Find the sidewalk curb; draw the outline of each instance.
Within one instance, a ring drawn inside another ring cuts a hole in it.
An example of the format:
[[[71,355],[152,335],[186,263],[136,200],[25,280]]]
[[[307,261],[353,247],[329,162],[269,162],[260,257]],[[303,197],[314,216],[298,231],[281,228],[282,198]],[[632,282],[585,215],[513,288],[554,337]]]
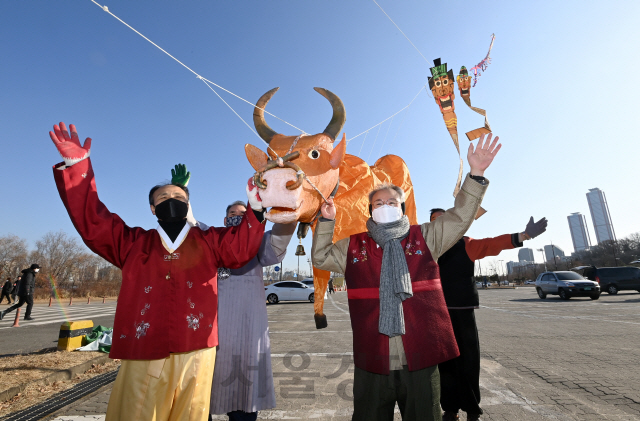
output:
[[[76,375],[84,373],[91,368],[93,364],[99,365],[109,361],[109,354],[105,354],[73,367],[55,372],[48,375],[46,377],[18,385],[6,390],[0,392],[0,402],[4,402],[12,398],[19,393],[25,390],[27,386],[34,384],[38,384],[42,383],[46,385],[53,383],[53,382],[67,380],[74,378]]]

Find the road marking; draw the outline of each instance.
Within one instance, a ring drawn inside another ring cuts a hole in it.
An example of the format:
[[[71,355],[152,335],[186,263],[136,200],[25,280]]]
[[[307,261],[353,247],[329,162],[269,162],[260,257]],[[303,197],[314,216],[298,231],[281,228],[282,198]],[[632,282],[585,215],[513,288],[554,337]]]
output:
[[[273,334],[291,334],[312,333],[319,333],[317,332],[324,333],[349,333],[353,331],[351,330],[333,331],[329,331],[322,329],[317,329],[319,330],[309,331],[271,331],[268,333]]]
[[[633,322],[621,320],[613,320],[593,317],[587,316],[567,316],[555,314],[541,313],[532,314],[520,311],[516,311],[504,309],[503,308],[491,307],[481,305],[480,308],[485,308],[491,310],[509,313],[531,318],[563,319],[570,319],[585,320],[602,322],[607,323],[620,323],[625,324],[640,325],[640,322]]]
[[[349,314],[349,311],[343,309],[339,307],[338,306],[331,296],[330,294],[329,296],[330,300],[333,306],[340,311],[346,314]]]
[[[315,357],[325,357],[332,356],[330,357],[347,356],[353,356],[353,352],[345,352],[341,353],[305,353],[306,356]],[[290,354],[292,353],[282,354],[271,354],[272,359],[273,358],[283,358],[289,356],[299,356],[300,354],[296,352],[297,353]]]
[[[59,318],[61,319],[57,319],[39,322],[34,322],[32,323],[27,321],[20,327],[26,327],[33,326],[50,324],[64,322],[68,321],[68,319],[64,318]],[[113,312],[109,312],[111,313],[91,314],[87,316],[95,317],[106,316],[110,316],[114,314]],[[11,325],[6,327],[1,327],[0,330],[7,329],[12,329]]]

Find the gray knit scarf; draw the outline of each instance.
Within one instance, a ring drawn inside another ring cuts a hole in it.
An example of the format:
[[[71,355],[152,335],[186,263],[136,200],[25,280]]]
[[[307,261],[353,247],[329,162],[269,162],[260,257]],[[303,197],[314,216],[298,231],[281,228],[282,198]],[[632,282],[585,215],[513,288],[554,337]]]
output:
[[[379,332],[390,337],[405,334],[405,328],[402,301],[413,296],[410,276],[403,248],[400,242],[409,235],[410,223],[405,214],[400,220],[388,223],[376,223],[370,217],[366,223],[368,234],[383,250],[379,295],[380,301]]]

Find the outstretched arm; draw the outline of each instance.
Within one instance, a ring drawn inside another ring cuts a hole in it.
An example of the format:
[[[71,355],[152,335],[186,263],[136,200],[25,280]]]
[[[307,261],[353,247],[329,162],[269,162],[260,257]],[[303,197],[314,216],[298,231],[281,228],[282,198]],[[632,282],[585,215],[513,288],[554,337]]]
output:
[[[536,237],[546,231],[547,223],[546,217],[541,219],[535,223],[532,216],[524,232],[502,235],[494,238],[476,239],[465,237],[465,248],[469,258],[473,261],[489,256],[496,256],[503,250],[510,249],[523,246],[523,242]]]
[[[484,177],[484,172],[490,165],[501,147],[498,136],[491,142],[492,135],[489,134],[485,142],[485,136],[481,136],[475,149],[473,144],[469,144],[468,159],[471,170],[455,200],[454,207],[448,210],[433,222],[422,224],[421,229],[427,245],[435,261],[463,236],[471,225],[477,213],[489,183]]]
[[[273,265],[281,262],[285,258],[287,247],[296,229],[296,223],[284,224],[277,224],[273,224],[272,231],[266,232],[257,256],[259,262],[263,267]]]
[[[314,267],[323,270],[344,273],[346,269],[348,245],[349,247],[349,237],[343,239],[334,244],[333,239],[336,211],[334,204],[333,199],[329,198],[321,207],[322,218],[317,223],[314,234],[311,254]]]
[[[121,269],[126,259],[130,246],[137,236],[145,231],[140,228],[130,228],[121,220],[119,216],[110,212],[98,197],[93,171],[89,157],[90,153],[91,139],[87,137],[84,146],[80,146],[76,129],[74,125],[70,125],[71,136],[63,122],[54,126],[54,131],[49,135],[65,162],[54,166],[54,177],[59,193],[74,226],[87,246],[94,252]]]

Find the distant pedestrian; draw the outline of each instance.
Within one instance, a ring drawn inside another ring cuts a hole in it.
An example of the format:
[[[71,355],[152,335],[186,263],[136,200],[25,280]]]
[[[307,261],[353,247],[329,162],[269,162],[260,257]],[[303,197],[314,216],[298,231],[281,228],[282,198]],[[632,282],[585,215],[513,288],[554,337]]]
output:
[[[5,315],[16,309],[22,307],[26,302],[27,306],[25,314],[24,320],[35,320],[31,317],[31,313],[33,305],[33,298],[35,287],[35,282],[36,274],[40,271],[40,266],[37,264],[32,264],[30,268],[22,271],[23,275],[23,278],[20,283],[18,292],[19,302],[8,308],[7,310],[0,312],[0,320],[2,320]]]
[[[329,294],[334,293],[335,293],[334,288],[334,286],[333,279],[330,279],[329,282],[328,286],[329,288]]]
[[[8,304],[12,304],[12,300],[11,299],[10,294],[13,288],[13,283],[10,278],[7,278],[2,288],[2,291],[0,299],[0,305],[6,296],[8,303]]]
[[[16,280],[13,284],[13,289],[11,290],[11,294],[12,300],[14,304],[17,304],[18,300],[17,298],[20,285],[22,277],[18,276]]]

